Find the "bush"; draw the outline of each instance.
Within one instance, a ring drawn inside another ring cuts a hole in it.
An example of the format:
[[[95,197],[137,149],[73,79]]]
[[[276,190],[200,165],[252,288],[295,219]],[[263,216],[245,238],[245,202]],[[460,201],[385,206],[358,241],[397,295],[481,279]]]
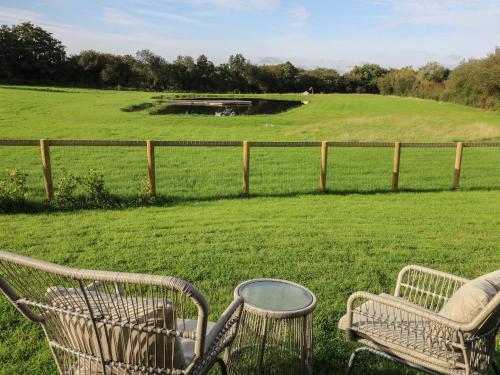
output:
[[[447,88],[443,95],[443,99],[474,106],[496,110],[500,110],[500,50],[498,47],[496,52],[483,59],[473,60],[464,62],[451,72],[447,84]]]
[[[82,178],[79,178],[79,182],[86,188],[87,192],[87,205],[95,207],[108,207],[113,206],[113,201],[110,195],[105,186],[104,176],[101,174],[99,174],[93,170],[89,170],[88,175]]]
[[[416,96],[421,98],[428,99],[440,100],[442,96],[445,89],[445,83],[436,83],[432,81],[425,80],[418,82],[418,83],[414,90],[412,95]]]
[[[500,110],[500,51],[498,47],[496,52],[483,59],[472,60],[462,63],[451,72],[438,63],[429,63],[420,68],[417,72],[410,68],[394,69],[378,80],[378,87],[382,95],[409,95],[423,98],[448,101],[495,110]]]
[[[79,207],[90,208],[107,208],[116,207],[118,204],[114,198],[110,195],[105,186],[104,176],[98,173],[93,170],[89,170],[86,176],[76,176],[69,173],[63,169],[63,174],[59,181],[54,197],[51,203],[56,207],[63,208],[75,208]],[[79,188],[83,189],[83,195],[76,195]]]
[[[412,94],[417,80],[416,72],[410,67],[405,67],[398,70],[393,70],[388,73],[383,77],[379,78],[378,83],[378,87],[381,94],[388,95],[395,95],[406,96]]]
[[[0,212],[14,211],[21,208],[25,207],[27,194],[26,183],[27,175],[14,168],[13,170],[7,172],[8,176],[6,180],[0,180]]]
[[[62,174],[54,194],[52,203],[60,207],[67,208],[74,206],[77,200],[74,194],[77,188],[78,184],[78,179],[74,175],[70,174],[63,168]]]

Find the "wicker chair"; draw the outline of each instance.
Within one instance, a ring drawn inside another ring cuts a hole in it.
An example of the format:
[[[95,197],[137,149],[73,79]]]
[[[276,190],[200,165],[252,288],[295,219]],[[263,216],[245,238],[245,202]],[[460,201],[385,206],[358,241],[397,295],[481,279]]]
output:
[[[500,292],[493,298],[472,322],[465,324],[448,319],[438,314],[443,305],[468,279],[418,266],[406,266],[399,274],[394,297],[386,294],[376,295],[365,292],[356,292],[350,296],[347,305],[347,312],[339,323],[339,328],[345,331],[348,340],[358,342],[364,345],[353,352],[348,365],[348,375],[352,372],[356,357],[360,352],[367,351],[383,357],[418,369],[427,373],[455,374],[459,375],[484,374],[491,363],[496,374],[500,374],[495,359],[495,340],[500,324]]]
[[[242,305],[242,299],[236,299],[221,316],[216,324],[207,322],[208,308],[206,300],[195,287],[182,280],[172,277],[73,269],[7,252],[0,250],[0,288],[5,295],[25,317],[41,324],[60,374],[73,375],[206,374],[216,362],[225,373],[225,364],[218,356],[230,343],[237,327]]]

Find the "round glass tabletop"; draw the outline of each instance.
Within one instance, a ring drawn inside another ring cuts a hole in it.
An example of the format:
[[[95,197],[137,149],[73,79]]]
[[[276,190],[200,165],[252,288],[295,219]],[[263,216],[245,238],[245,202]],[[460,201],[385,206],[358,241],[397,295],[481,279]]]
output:
[[[238,294],[244,299],[245,303],[264,310],[281,311],[292,311],[304,309],[313,303],[313,295],[306,289],[298,285],[289,282],[278,280],[267,280],[253,280],[243,284],[238,289]]]

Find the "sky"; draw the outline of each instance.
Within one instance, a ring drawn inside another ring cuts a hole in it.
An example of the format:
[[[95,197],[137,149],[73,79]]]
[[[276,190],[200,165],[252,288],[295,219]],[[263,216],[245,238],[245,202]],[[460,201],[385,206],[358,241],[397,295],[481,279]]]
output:
[[[356,65],[368,62],[380,64],[385,67],[420,66],[430,61],[437,61],[449,67],[455,66],[464,59],[483,57],[500,45],[500,0],[233,0],[0,0],[0,24],[13,24],[30,21],[46,29],[63,42],[69,55],[88,49],[121,54],[132,54],[141,49],[148,49],[170,60],[180,55],[196,56],[204,54],[217,63],[223,63],[232,54],[241,53],[254,63],[269,64],[289,61],[304,68],[329,67],[344,72]]]

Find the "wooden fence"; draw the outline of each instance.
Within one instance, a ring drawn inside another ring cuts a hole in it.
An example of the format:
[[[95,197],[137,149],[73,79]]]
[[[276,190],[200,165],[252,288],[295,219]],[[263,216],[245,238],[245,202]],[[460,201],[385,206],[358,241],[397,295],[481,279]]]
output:
[[[46,199],[51,199],[53,195],[53,186],[50,153],[50,146],[94,146],[105,147],[110,146],[115,147],[119,146],[128,147],[146,147],[148,188],[152,195],[156,195],[155,160],[155,147],[242,147],[242,165],[243,171],[242,192],[245,196],[250,194],[250,159],[251,149],[255,147],[317,147],[320,151],[319,182],[319,192],[326,192],[327,185],[328,149],[339,147],[356,147],[360,148],[373,147],[394,148],[392,179],[392,191],[396,192],[398,188],[401,152],[402,148],[456,148],[452,189],[459,188],[463,147],[500,147],[500,142],[492,143],[463,142],[437,143],[369,142],[337,142],[333,141],[291,142],[243,141],[158,141],[154,140],[138,141],[82,140],[0,140],[0,146],[35,146],[40,147]]]

